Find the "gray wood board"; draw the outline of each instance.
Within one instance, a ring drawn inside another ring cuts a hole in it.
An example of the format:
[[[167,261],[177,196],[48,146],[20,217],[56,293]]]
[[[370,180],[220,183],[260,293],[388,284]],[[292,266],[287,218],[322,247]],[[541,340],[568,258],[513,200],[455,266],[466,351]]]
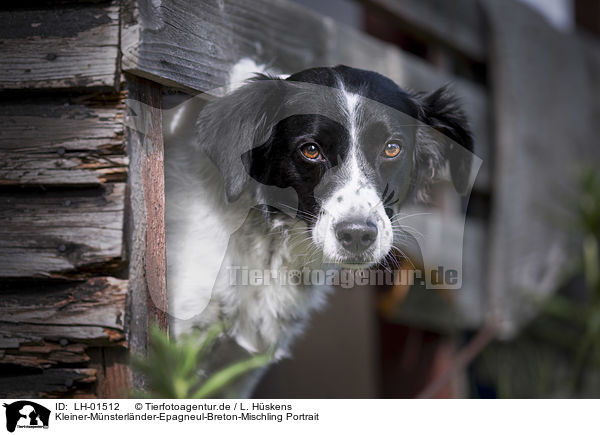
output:
[[[79,274],[98,270],[108,272],[113,268],[118,268],[122,262],[125,191],[125,183],[115,183],[92,189],[67,190],[53,189],[44,191],[40,189],[12,190],[0,192],[0,271],[0,277],[56,277]]]
[[[123,345],[125,337],[125,305],[127,289],[127,281],[109,277],[100,277],[77,283],[61,282],[31,282],[24,285],[17,282],[2,283],[0,307],[0,364],[10,364],[38,368],[46,368],[62,364],[86,364],[90,359],[86,352],[87,347]]]
[[[38,89],[42,88],[65,89],[93,88],[103,90],[115,90],[119,83],[118,59],[119,49],[119,6],[117,1],[107,5],[90,4],[83,6],[66,6],[59,8],[34,10],[28,9],[0,11],[0,89]]]
[[[80,397],[95,398],[91,390],[93,384],[97,378],[97,370],[88,368],[57,368],[44,370],[42,373],[26,374],[9,377],[0,377],[0,397],[7,398],[21,398],[25,397],[34,398],[55,398],[66,397],[75,398]]]
[[[122,182],[126,181],[128,160],[125,152],[123,133],[123,121],[124,105],[118,100],[103,104],[96,102],[75,102],[40,99],[28,101],[8,101],[0,107],[0,185],[22,184],[65,185],[98,184],[108,182]]]

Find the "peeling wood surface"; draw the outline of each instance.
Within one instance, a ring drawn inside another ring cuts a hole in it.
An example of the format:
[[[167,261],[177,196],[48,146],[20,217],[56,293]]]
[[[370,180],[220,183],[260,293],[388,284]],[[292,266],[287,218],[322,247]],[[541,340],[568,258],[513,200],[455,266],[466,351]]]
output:
[[[97,370],[88,368],[63,368],[59,369],[49,369],[35,373],[24,374],[8,377],[0,377],[0,397],[9,398],[59,398],[63,397],[94,398],[93,388],[93,384],[96,380]]]
[[[73,344],[64,346],[54,343],[44,343],[39,345],[22,346],[14,350],[4,351],[4,355],[0,359],[0,364],[14,364],[26,367],[47,368],[60,363],[71,364],[83,364],[89,361],[89,357],[85,354],[85,346],[82,344]]]
[[[91,88],[108,91],[118,89],[119,17],[119,7],[117,2],[107,5],[93,5],[65,6],[58,8],[33,10],[23,9],[0,12],[0,88],[9,89],[72,89]]]
[[[0,191],[0,257],[4,259],[0,264],[0,277],[57,277],[95,270],[117,269],[122,266],[122,246],[125,188],[125,183],[115,183],[92,189],[68,190],[55,189],[43,190],[35,188],[18,191]]]
[[[39,99],[28,101],[9,101],[0,106],[0,186],[15,184],[38,184],[59,186],[97,184],[109,182],[122,182],[126,180],[128,160],[124,148],[123,130],[124,96],[101,103],[91,100],[80,102],[56,99]]]
[[[64,339],[97,345],[111,345],[118,344],[124,337],[123,333],[116,330],[99,326],[82,326],[74,324],[62,325],[53,325],[41,322],[38,324],[18,324],[4,323],[0,322],[3,329],[4,338],[0,337],[0,347],[5,345],[10,346],[30,338],[38,343],[45,339],[55,341],[59,341],[64,338]]]
[[[44,286],[32,283],[25,285],[3,283],[0,289],[2,297],[0,304],[0,365],[15,365],[32,368],[44,369],[63,364],[76,365],[84,365],[91,359],[86,351],[89,346],[124,346],[125,301],[127,290],[127,281],[109,277],[103,277],[76,284],[70,283],[48,283]]]
[[[489,154],[489,140],[488,99],[484,87],[439,72],[423,61],[394,47],[351,29],[337,24],[329,18],[318,15],[294,3],[278,0],[256,0],[250,3],[243,0],[203,0],[193,3],[183,0],[170,0],[168,6],[148,0],[139,0],[137,10],[128,5],[122,18],[122,66],[123,70],[168,86],[175,86],[193,91],[212,92],[226,84],[231,67],[241,58],[246,57],[288,73],[316,66],[343,64],[376,71],[388,76],[402,86],[421,91],[430,91],[449,82],[454,83],[455,92],[461,97],[476,134],[477,154],[487,162]],[[477,181],[477,187],[485,190],[489,188],[489,170],[486,162]]]
[[[5,323],[22,323],[42,325],[46,324],[56,326],[64,325],[71,326],[75,329],[88,326],[106,328],[122,332],[124,325],[124,316],[125,298],[127,290],[127,281],[109,277],[93,278],[75,285],[71,283],[52,284],[36,287],[20,287],[16,284],[12,288],[5,282],[1,291],[2,299],[0,303],[0,320]],[[74,336],[65,336],[58,339],[70,339]]]
[[[93,398],[100,393],[116,391],[128,387],[128,369],[125,364],[123,355],[126,355],[125,325],[127,281],[110,277],[100,277],[77,283],[33,280],[0,281],[0,371],[4,374],[0,378],[0,397],[88,397]],[[93,355],[89,348],[100,348],[115,350],[121,359],[109,359],[106,367],[91,364]],[[115,377],[112,381],[106,381],[110,387],[100,385],[112,372]]]

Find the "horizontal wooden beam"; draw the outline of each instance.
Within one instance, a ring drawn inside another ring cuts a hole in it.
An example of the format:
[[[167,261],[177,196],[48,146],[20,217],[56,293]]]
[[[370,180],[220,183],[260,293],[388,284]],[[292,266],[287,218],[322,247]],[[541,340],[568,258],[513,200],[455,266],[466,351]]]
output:
[[[37,10],[21,9],[0,12],[0,89],[80,89],[117,90],[119,83],[118,56],[119,52],[119,5],[116,1],[108,5],[94,4]]]
[[[3,260],[0,264],[0,277],[70,277],[75,278],[90,272],[113,273],[123,266],[123,236],[125,192],[125,183],[105,184],[99,188],[72,190],[50,189],[51,190],[33,189],[0,191],[0,256]]]
[[[99,184],[109,182],[126,182],[128,160],[125,152],[123,133],[124,96],[107,102],[90,97],[79,102],[56,99],[46,99],[7,101],[0,108],[0,186],[28,184],[40,184],[48,186],[63,186]]]
[[[286,73],[298,71],[309,67],[340,64],[378,71],[394,80],[402,86],[417,90],[428,91],[449,82],[455,83],[455,92],[462,98],[476,135],[476,152],[485,159],[489,154],[488,100],[486,90],[479,85],[438,72],[423,61],[394,47],[346,27],[335,24],[330,18],[321,16],[290,2],[282,0],[256,0],[250,3],[243,0],[225,0],[219,3],[208,0],[203,0],[192,3],[184,0],[165,0],[158,5],[148,0],[127,3],[122,19],[122,70],[153,80],[167,86],[175,86],[192,91],[209,92],[226,84],[231,67],[242,58],[247,57]],[[477,183],[484,189],[489,185],[489,175],[485,166]]]

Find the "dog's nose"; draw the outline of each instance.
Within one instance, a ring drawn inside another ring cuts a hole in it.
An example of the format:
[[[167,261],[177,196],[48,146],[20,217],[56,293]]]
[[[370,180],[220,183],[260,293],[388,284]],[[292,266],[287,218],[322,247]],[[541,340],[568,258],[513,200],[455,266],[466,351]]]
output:
[[[372,245],[376,240],[378,232],[376,224],[369,220],[365,222],[349,221],[344,221],[337,224],[335,228],[336,237],[342,246],[349,251],[356,254],[360,253]]]

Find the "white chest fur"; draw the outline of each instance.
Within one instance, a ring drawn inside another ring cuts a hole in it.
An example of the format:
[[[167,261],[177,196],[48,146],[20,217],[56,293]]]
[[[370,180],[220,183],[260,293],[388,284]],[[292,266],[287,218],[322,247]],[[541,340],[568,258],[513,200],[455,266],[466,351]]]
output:
[[[238,271],[257,271],[269,274],[283,270],[295,270],[301,267],[297,256],[291,251],[288,236],[280,229],[267,228],[260,218],[252,215],[253,202],[247,195],[232,204],[225,204],[221,176],[209,160],[193,151],[184,143],[170,143],[166,152],[167,252],[169,303],[173,332],[178,335],[195,327],[204,327],[222,320],[229,328],[229,332],[239,345],[251,352],[273,351],[278,356],[284,356],[292,338],[300,332],[308,317],[310,311],[320,306],[324,300],[328,289],[289,284],[276,279],[265,285],[244,284],[243,280],[235,278]]]

